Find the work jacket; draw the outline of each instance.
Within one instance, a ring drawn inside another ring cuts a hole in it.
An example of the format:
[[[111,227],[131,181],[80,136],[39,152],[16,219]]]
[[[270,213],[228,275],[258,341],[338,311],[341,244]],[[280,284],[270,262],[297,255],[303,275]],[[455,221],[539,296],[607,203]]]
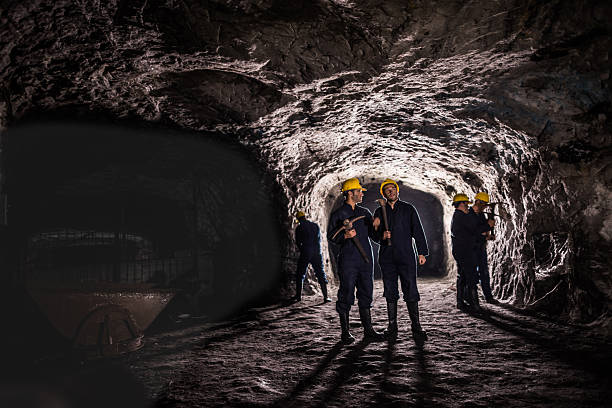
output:
[[[360,265],[366,263],[356,246],[351,239],[345,240],[343,231],[339,232],[333,240],[332,235],[342,226],[345,219],[352,219],[359,216],[366,216],[352,225],[356,231],[356,236],[364,250],[371,266],[372,264],[372,250],[369,238],[374,236],[374,231],[372,221],[372,216],[369,210],[356,204],[354,210],[349,204],[344,203],[341,207],[332,213],[328,226],[328,230],[327,234],[328,240],[339,247],[337,255],[340,264],[355,264]]]
[[[319,253],[321,252],[320,243],[320,230],[317,224],[304,218],[302,218],[295,231],[296,243],[301,254],[302,255],[309,255]]]
[[[481,224],[476,217],[468,213],[467,214],[456,208],[451,221],[451,233],[452,253],[455,259],[460,262],[466,262],[475,263],[475,251],[478,245],[479,239],[479,235],[491,229],[488,223]]]
[[[378,229],[377,237],[376,241],[380,243],[379,256],[379,264],[400,263],[412,263],[415,257],[414,245],[416,244],[416,254],[428,256],[428,247],[424,231],[416,208],[412,205],[403,201],[399,200],[394,205],[393,210],[388,203],[385,205],[389,228],[391,232],[391,245],[389,246],[386,241],[382,241],[382,236],[385,230],[382,212],[382,207],[377,208],[373,216],[380,219],[381,223]]]
[[[486,228],[486,232],[490,230],[485,213],[476,213],[471,206],[468,213],[475,218],[479,230],[480,229]],[[476,241],[476,245],[477,249],[483,249],[483,247],[486,247],[486,235],[478,234]]]

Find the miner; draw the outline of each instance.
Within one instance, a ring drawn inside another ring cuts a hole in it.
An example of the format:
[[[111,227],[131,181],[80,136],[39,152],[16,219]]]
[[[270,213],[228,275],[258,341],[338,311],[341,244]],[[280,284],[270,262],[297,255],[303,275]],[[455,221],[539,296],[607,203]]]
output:
[[[380,244],[379,253],[379,263],[381,268],[384,286],[384,295],[386,299],[389,322],[387,332],[388,338],[395,338],[398,332],[397,315],[397,304],[399,299],[398,278],[401,284],[403,299],[406,303],[409,314],[413,336],[418,341],[423,341],[427,339],[427,335],[420,325],[418,304],[420,296],[417,286],[417,253],[419,265],[425,265],[428,249],[425,234],[416,208],[412,205],[399,199],[399,185],[393,180],[387,179],[380,185],[380,193],[385,199],[378,202],[382,205],[374,212],[373,225],[378,234]],[[416,245],[416,255],[413,245],[413,238]]]
[[[371,309],[373,297],[373,260],[370,239],[374,234],[374,229],[372,223],[372,216],[369,210],[357,204],[362,203],[364,189],[357,178],[352,178],[343,182],[341,190],[345,201],[341,207],[332,213],[328,226],[328,238],[332,244],[339,246],[337,260],[340,285],[337,296],[336,309],[339,314],[342,333],[341,338],[345,344],[351,344],[355,339],[349,331],[349,310],[354,303],[356,290],[360,317],[364,330],[364,339],[372,341],[384,340],[384,335],[374,330],[371,320]]]
[[[305,213],[301,211],[297,211],[295,215],[299,223],[295,231],[295,238],[300,254],[297,265],[296,276],[296,293],[294,299],[296,301],[301,301],[302,289],[308,265],[312,265],[314,271],[322,290],[324,303],[331,302],[331,300],[328,296],[327,285],[328,281],[324,270],[320,242],[320,231],[319,227],[316,223],[306,219]]]
[[[469,204],[471,204],[467,195],[463,194],[456,194],[453,199],[453,206],[456,208],[451,221],[451,232],[452,254],[457,263],[457,307],[463,311],[467,306],[473,311],[480,311],[476,286],[477,274],[476,245],[481,234],[490,230],[494,225],[494,220],[488,220],[486,226],[478,223],[476,219],[469,214]]]
[[[497,303],[493,297],[490,282],[490,278],[488,266],[487,251],[486,245],[488,240],[494,239],[488,230],[477,236],[475,251],[476,253],[477,277],[477,281],[480,281],[483,294],[487,303]],[[484,213],[484,210],[489,203],[489,195],[485,192],[480,192],[475,195],[474,203],[470,209],[470,214],[475,217],[479,225],[479,228],[486,228],[487,224],[487,218]]]

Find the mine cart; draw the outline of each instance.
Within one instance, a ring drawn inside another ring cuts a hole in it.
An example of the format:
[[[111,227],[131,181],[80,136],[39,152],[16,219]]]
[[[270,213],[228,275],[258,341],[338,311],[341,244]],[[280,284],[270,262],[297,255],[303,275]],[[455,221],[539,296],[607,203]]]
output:
[[[194,262],[192,254],[188,252],[162,257],[157,255],[151,242],[145,237],[136,233],[69,230],[40,231],[29,235],[20,266],[20,275],[28,292],[44,314],[61,335],[72,342],[74,350],[87,357],[108,356],[136,350],[143,346],[143,332],[175,295],[174,281],[193,269]]]

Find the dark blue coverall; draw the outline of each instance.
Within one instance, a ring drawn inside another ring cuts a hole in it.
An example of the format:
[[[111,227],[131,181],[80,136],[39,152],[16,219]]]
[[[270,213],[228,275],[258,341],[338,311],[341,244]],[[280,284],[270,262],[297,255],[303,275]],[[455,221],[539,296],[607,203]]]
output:
[[[388,302],[395,302],[399,299],[398,282],[398,276],[401,283],[404,302],[418,302],[420,298],[417,286],[417,255],[428,255],[427,243],[423,228],[417,211],[411,204],[398,200],[392,209],[390,205],[386,203],[386,210],[389,228],[391,232],[391,246],[387,245],[386,241],[381,241],[384,230],[383,225],[382,209],[378,207],[373,215],[381,220],[381,224],[379,228],[376,241],[381,243],[379,251],[379,263],[381,267],[384,285],[384,296]],[[413,237],[416,244],[417,254],[414,254]]]
[[[306,274],[308,264],[312,265],[318,281],[321,286],[326,285],[328,281],[324,271],[320,243],[320,230],[317,224],[304,218],[300,218],[299,221],[300,222],[295,231],[296,243],[300,252],[300,256],[297,263],[296,278],[297,283],[303,282]]]
[[[488,265],[488,261],[486,243],[486,236],[479,234],[476,241],[476,248],[475,246],[477,268],[478,272],[477,277],[477,282],[479,279],[482,287],[483,294],[487,300],[492,299],[492,291],[490,285],[490,279]],[[489,230],[486,215],[482,213],[477,213],[470,207],[470,215],[476,218],[480,229],[487,228],[487,232]]]
[[[332,213],[328,226],[328,240],[340,247],[337,258],[338,264],[340,285],[337,298],[336,309],[339,313],[348,313],[355,300],[355,288],[357,288],[357,298],[359,308],[371,308],[373,297],[373,261],[372,250],[369,237],[374,238],[374,231],[372,223],[372,216],[369,210],[356,204],[354,209],[345,202],[340,208]],[[345,239],[343,230],[332,241],[332,235],[342,226],[345,219],[352,219],[362,215],[366,216],[353,224],[357,234],[355,238],[359,240],[370,262],[366,262],[351,239]]]
[[[458,266],[457,279],[457,298],[458,302],[463,301],[463,289],[471,289],[475,287],[477,280],[477,267],[476,250],[478,235],[491,229],[487,223],[486,226],[480,224],[476,218],[456,208],[451,221],[451,230],[452,254],[456,261]]]

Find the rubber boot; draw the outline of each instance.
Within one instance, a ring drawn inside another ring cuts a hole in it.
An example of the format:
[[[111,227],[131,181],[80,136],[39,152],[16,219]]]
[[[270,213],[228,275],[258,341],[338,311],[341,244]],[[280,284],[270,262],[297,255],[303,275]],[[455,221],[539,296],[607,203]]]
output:
[[[470,304],[471,310],[477,313],[481,312],[482,308],[480,307],[478,293],[478,289],[476,285],[472,285],[468,290],[469,290],[470,298]]]
[[[387,307],[388,317],[389,323],[387,328],[384,333],[387,339],[395,339],[398,334],[397,311],[397,302],[387,302]]]
[[[327,284],[325,283],[321,283],[321,288],[323,296],[323,300],[325,304],[326,303],[333,301],[332,300],[328,295]]]
[[[407,302],[407,307],[409,315],[411,322],[411,327],[413,335],[416,341],[425,341],[428,337],[426,331],[423,330],[420,324],[418,305],[418,302]]]
[[[345,344],[350,344],[354,342],[355,340],[354,336],[350,333],[349,328],[349,317],[348,312],[339,312],[340,321],[341,327],[341,341]]]
[[[458,279],[457,280],[457,308],[463,311],[466,307],[466,305],[464,301],[464,286],[462,280]]]
[[[361,322],[364,329],[364,340],[369,341],[382,341],[386,339],[384,333],[376,332],[372,326],[371,319],[371,312],[370,308],[360,308],[359,311]]]
[[[302,296],[303,282],[301,281],[297,281],[296,284],[296,294],[294,298],[294,301],[298,302],[302,300]]]

